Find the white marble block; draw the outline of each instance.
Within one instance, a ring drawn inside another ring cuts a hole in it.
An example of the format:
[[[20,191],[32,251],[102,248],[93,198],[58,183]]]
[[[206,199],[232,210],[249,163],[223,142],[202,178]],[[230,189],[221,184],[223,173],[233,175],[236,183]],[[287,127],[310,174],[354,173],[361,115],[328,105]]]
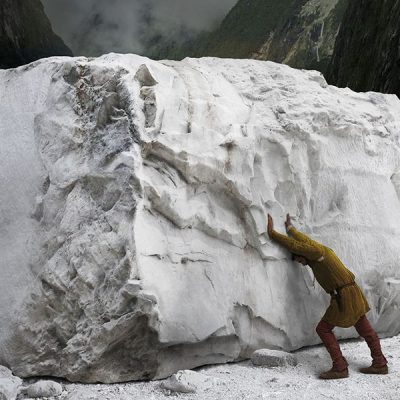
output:
[[[262,347],[288,351],[320,342],[314,329],[331,298],[314,283],[309,269],[291,261],[288,253],[270,240],[266,232],[266,215],[273,214],[276,230],[284,231],[283,218],[290,212],[296,227],[335,250],[344,263],[354,272],[372,307],[368,316],[382,337],[400,332],[399,306],[400,302],[400,159],[399,154],[400,102],[396,96],[371,93],[360,94],[330,86],[318,72],[297,70],[272,62],[208,58],[157,62],[139,56],[109,54],[96,59],[55,57],[12,70],[0,70],[0,360],[19,376],[55,376],[83,382],[110,382],[160,378],[201,365],[245,359]],[[355,330],[339,330],[339,337],[355,337]]]

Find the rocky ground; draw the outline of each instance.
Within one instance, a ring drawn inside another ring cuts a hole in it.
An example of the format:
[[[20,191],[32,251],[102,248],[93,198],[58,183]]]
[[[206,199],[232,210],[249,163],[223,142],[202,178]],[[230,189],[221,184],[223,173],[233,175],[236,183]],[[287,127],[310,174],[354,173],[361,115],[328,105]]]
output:
[[[332,399],[339,400],[343,399],[372,400],[398,400],[400,391],[400,336],[382,340],[382,347],[389,361],[390,370],[388,375],[379,376],[365,375],[358,372],[359,368],[370,364],[369,352],[365,342],[360,340],[354,340],[342,342],[342,349],[350,365],[350,378],[332,381],[320,381],[317,374],[331,366],[327,353],[321,345],[300,350],[294,353],[298,361],[298,365],[271,368],[254,366],[250,360],[237,363],[201,367],[194,372],[186,374],[187,381],[192,381],[192,389],[196,392],[188,393],[174,392],[163,388],[167,380],[144,382],[135,382],[109,385],[101,384],[74,384],[60,381],[63,387],[62,395],[51,399],[70,400],[87,400],[91,399],[114,400],[157,400],[175,398],[180,398],[190,400],[205,399],[209,400],[272,399],[298,400],[303,399]],[[19,395],[19,399],[27,397]],[[32,382],[25,381],[24,385]]]

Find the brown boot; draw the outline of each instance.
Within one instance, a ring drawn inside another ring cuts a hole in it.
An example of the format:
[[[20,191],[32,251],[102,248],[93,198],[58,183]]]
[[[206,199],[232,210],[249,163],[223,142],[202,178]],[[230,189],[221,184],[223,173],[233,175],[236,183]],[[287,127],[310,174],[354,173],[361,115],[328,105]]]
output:
[[[355,325],[355,327],[360,336],[364,338],[366,342],[370,349],[371,355],[373,361],[372,366],[367,368],[363,368],[363,370],[372,371],[376,370],[379,371],[385,371],[385,366],[388,362],[382,352],[379,338],[375,331],[368,320],[365,315],[359,319]],[[362,372],[365,373],[382,373],[382,372]],[[375,366],[379,366],[378,368]],[[387,371],[387,366],[386,370]]]
[[[368,374],[388,374],[388,365],[378,366],[371,365],[370,367],[361,368],[360,371],[361,373]]]
[[[349,377],[349,375],[348,368],[343,369],[345,370],[339,371],[338,371],[333,368],[331,370],[321,373],[319,376],[320,379],[341,379]]]
[[[316,332],[317,332],[331,357],[333,365],[331,370],[321,374],[320,379],[335,379],[344,378],[348,376],[348,370],[347,370],[348,364],[347,360],[343,356],[341,351],[340,346],[335,336],[332,331],[335,326],[331,324],[326,321],[320,321],[316,328]],[[336,374],[341,375],[345,375],[347,376],[340,376],[336,377]],[[324,376],[333,376],[328,378]],[[345,372],[342,371],[347,371],[347,375]]]

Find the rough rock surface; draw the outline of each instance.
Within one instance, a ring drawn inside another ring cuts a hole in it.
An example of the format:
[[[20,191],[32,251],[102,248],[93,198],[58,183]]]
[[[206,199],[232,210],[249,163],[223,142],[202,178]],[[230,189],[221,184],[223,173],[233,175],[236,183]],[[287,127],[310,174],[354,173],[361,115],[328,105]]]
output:
[[[139,56],[110,54],[97,59],[55,57],[12,70],[0,71],[0,230],[0,327],[0,358],[19,376],[49,375],[65,377],[72,381],[109,382],[166,377],[180,369],[249,358],[256,349],[273,348],[288,351],[319,342],[314,328],[331,298],[318,287],[313,288],[309,269],[292,264],[286,252],[271,242],[266,233],[266,213],[273,213],[278,230],[287,211],[295,217],[296,226],[335,250],[356,275],[371,304],[370,319],[382,337],[400,332],[400,321],[393,312],[400,305],[400,227],[400,167],[399,163],[400,103],[396,96],[373,93],[361,94],[329,86],[319,73],[298,71],[283,65],[253,60],[187,59],[182,62],[156,62]],[[354,330],[338,330],[340,337],[355,337]]]
[[[19,377],[14,376],[9,369],[5,367],[0,365],[0,400],[15,400],[19,391],[22,381]]]
[[[284,366],[297,366],[297,360],[296,356],[290,353],[282,351],[277,350],[263,349],[259,349],[254,352],[251,356],[251,360],[254,365],[261,366],[273,367]]]

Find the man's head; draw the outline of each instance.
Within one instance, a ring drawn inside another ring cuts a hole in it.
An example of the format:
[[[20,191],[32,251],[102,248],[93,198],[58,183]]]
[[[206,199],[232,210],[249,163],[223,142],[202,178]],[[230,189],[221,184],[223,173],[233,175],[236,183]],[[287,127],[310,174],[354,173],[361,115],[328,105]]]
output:
[[[303,265],[308,265],[308,260],[303,256],[295,254],[292,254],[292,260],[295,261],[296,261],[302,264]]]

